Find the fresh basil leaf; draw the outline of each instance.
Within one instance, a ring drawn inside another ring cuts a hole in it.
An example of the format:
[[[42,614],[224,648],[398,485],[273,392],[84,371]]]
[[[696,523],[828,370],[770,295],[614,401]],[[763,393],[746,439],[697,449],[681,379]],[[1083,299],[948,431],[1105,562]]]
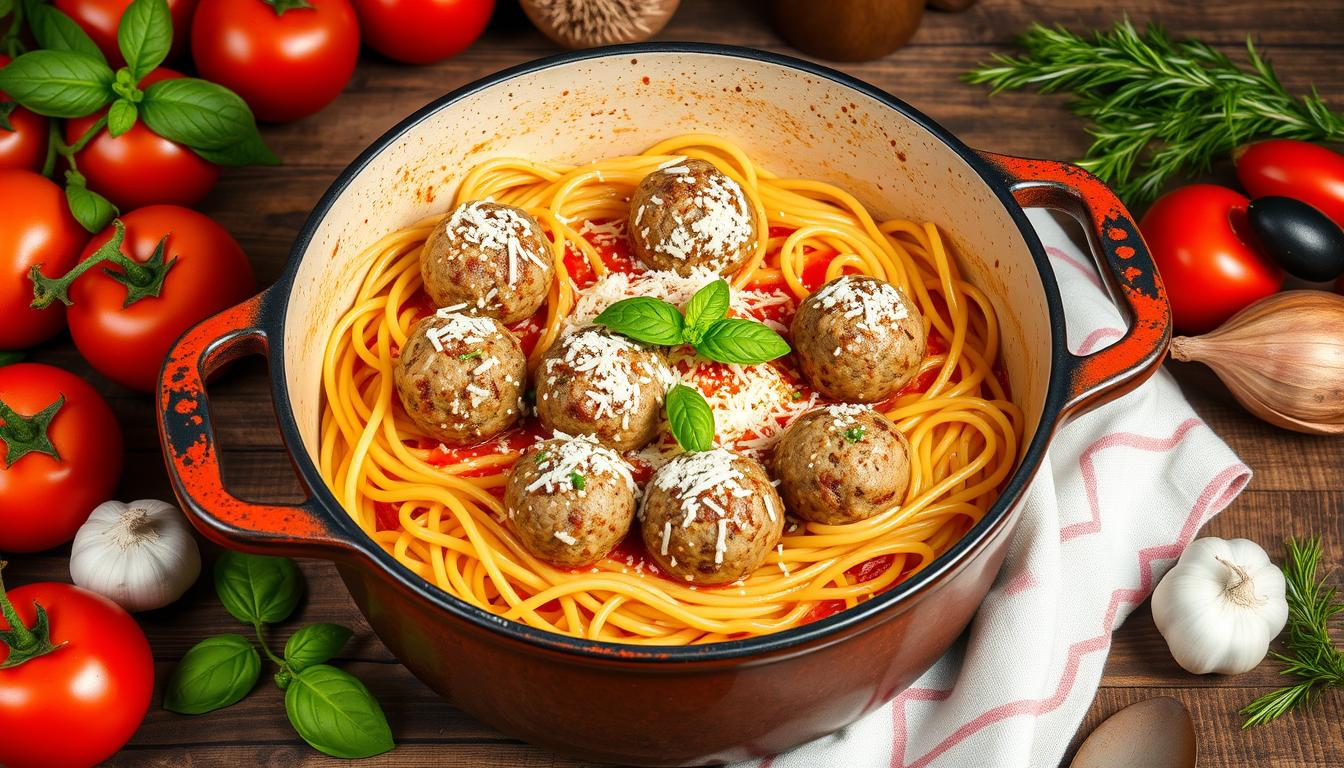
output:
[[[245,102],[230,90],[219,85],[195,78],[177,78],[154,83],[145,90],[140,109],[141,117],[149,128],[160,136],[194,148],[198,153],[211,152],[222,158],[234,157],[235,145],[244,144],[246,156],[263,156],[269,162],[275,158],[261,141],[253,115]]]
[[[353,634],[350,629],[340,625],[325,623],[321,623],[303,627],[291,636],[285,646],[284,659],[293,672],[297,672],[313,665],[328,661],[336,655]]]
[[[105,63],[86,54],[60,50],[38,50],[21,55],[0,70],[0,91],[6,92],[10,98],[34,112],[51,117],[71,118],[86,116],[106,105],[113,97],[111,86],[114,80],[114,73]]]
[[[255,131],[252,135],[234,144],[218,149],[193,148],[193,151],[203,158],[218,165],[229,166],[264,165],[277,165],[279,160]]]
[[[45,3],[34,3],[30,5],[28,19],[30,28],[41,49],[52,51],[68,51],[82,54],[92,57],[106,66],[107,60],[103,53],[84,30],[70,17],[56,8]]]
[[[695,343],[711,323],[726,317],[730,304],[730,288],[726,280],[718,279],[704,286],[693,295],[685,308],[685,321],[687,341]]]
[[[108,113],[107,129],[111,136],[116,137],[121,135],[133,128],[137,115],[137,110],[134,104],[124,99],[120,99],[112,103]]]
[[[0,101],[0,130],[11,132],[15,131],[10,120],[10,116],[19,105],[15,102],[9,101]]]
[[[297,733],[314,748],[331,756],[350,759],[364,758],[386,752],[396,747],[383,710],[365,686],[356,678],[329,665],[319,664],[296,673],[285,692],[285,707],[290,721]]]
[[[171,47],[173,33],[171,16],[165,0],[133,0],[122,14],[117,33],[118,46],[134,81],[137,83],[165,60]]]
[[[746,364],[757,364],[781,357],[790,351],[789,345],[778,333],[764,325],[754,321],[735,318],[717,320],[707,328],[696,348],[699,353],[710,360],[727,363]]]
[[[167,710],[189,715],[201,714],[230,706],[244,697],[255,685],[259,677],[261,662],[257,651],[249,640],[238,634],[225,634],[205,639],[190,649],[170,675],[164,691],[163,706]]]
[[[67,204],[73,217],[87,230],[92,233],[97,233],[107,226],[118,213],[117,208],[103,196],[87,188],[81,181],[77,183],[68,183],[65,189]]]
[[[215,564],[214,573],[215,588],[223,605],[234,618],[248,625],[279,622],[289,617],[296,607],[302,592],[302,581],[295,562],[289,558],[260,556],[226,550]]]
[[[609,328],[615,332],[640,342],[663,346],[682,344],[683,319],[679,311],[667,302],[649,297],[636,297],[615,302],[595,318],[594,322]]]
[[[677,384],[668,393],[665,400],[665,407],[671,432],[684,451],[691,452],[712,450],[715,431],[715,422],[712,408],[699,391],[684,384]]]

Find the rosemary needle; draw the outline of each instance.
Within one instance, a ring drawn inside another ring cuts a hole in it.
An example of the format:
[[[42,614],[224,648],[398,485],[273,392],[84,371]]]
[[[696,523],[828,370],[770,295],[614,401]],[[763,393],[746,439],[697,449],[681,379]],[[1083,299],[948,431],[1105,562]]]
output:
[[[1286,665],[1280,674],[1298,678],[1295,683],[1260,697],[1240,711],[1247,718],[1243,726],[1247,728],[1268,722],[1290,711],[1307,705],[1328,688],[1344,688],[1344,652],[1335,645],[1330,634],[1330,624],[1334,616],[1344,613],[1344,603],[1336,599],[1336,589],[1327,588],[1318,575],[1322,552],[1321,540],[1312,538],[1301,542],[1291,539],[1286,542],[1288,557],[1284,567],[1289,614],[1283,652],[1274,652],[1273,656]]]
[[[1255,137],[1266,136],[1312,141],[1344,141],[1344,117],[1331,111],[1315,91],[1298,100],[1281,85],[1269,63],[1247,38],[1248,69],[1239,66],[1222,53],[1195,39],[1174,41],[1158,26],[1150,25],[1141,33],[1126,17],[1109,32],[1099,31],[1086,38],[1059,27],[1033,26],[1019,40],[1026,53],[1020,56],[994,54],[992,61],[962,76],[967,82],[990,85],[992,92],[1024,88],[1072,94],[1070,109],[1085,120],[1093,142],[1080,164],[1114,187],[1125,201],[1136,204],[1153,200],[1171,178],[1209,170],[1212,161]]]

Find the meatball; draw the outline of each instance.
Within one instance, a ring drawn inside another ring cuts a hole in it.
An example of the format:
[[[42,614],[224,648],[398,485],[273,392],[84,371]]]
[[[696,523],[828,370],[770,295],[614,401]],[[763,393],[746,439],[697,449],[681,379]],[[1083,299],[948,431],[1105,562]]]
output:
[[[719,447],[710,451],[679,455],[657,471],[647,488],[641,511],[641,534],[648,551],[661,568],[673,576],[704,585],[727,584],[744,578],[758,568],[783,535],[784,507],[763,467],[756,461]]]
[[[735,272],[753,253],[757,247],[756,214],[740,185],[705,160],[689,159],[653,172],[642,180],[631,199],[628,227],[635,255],[645,264],[654,270],[670,270],[687,277],[694,267],[700,266],[725,275]]]
[[[421,271],[426,292],[437,307],[457,307],[500,319],[503,323],[513,323],[533,316],[545,301],[554,275],[554,264],[549,241],[538,221],[522,209],[490,202],[472,201],[460,205],[431,232],[421,252]]]
[[[536,385],[536,409],[541,422],[546,428],[566,433],[594,435],[603,444],[621,451],[637,449],[649,443],[656,435],[661,422],[661,405],[672,374],[660,353],[596,327],[588,327],[562,337],[545,355],[539,367]]]
[[[591,564],[602,558],[628,534],[636,507],[636,486],[629,466],[615,452],[588,436],[561,436],[539,443],[526,451],[514,465],[508,479],[505,496],[509,525],[524,548],[538,558],[562,567],[578,567]]]
[[[786,507],[794,515],[813,522],[836,525],[864,520],[901,502],[908,486],[911,472],[908,441],[884,415],[865,405],[832,405],[809,412],[793,423],[786,431],[776,447],[773,463],[774,475],[780,480],[779,491]]]
[[[828,282],[801,304],[791,326],[792,341],[800,369],[814,388],[830,398],[847,402],[876,402],[886,399],[902,388],[917,372],[926,352],[926,340],[921,316],[912,301],[901,291],[887,282],[867,276],[847,275]]]
[[[492,437],[514,425],[522,415],[521,397],[526,383],[526,360],[517,339],[496,319],[441,311],[416,323],[401,351],[394,370],[394,381],[403,407],[412,420],[427,434],[450,445],[467,445]]]

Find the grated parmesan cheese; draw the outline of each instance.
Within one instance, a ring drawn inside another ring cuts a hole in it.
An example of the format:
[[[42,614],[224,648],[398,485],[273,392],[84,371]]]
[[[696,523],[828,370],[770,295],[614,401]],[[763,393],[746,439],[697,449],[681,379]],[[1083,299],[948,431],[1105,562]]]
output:
[[[577,543],[577,539],[571,534],[565,531],[554,531],[554,537],[567,545],[572,546]]]
[[[555,440],[545,444],[543,448],[523,460],[536,460],[535,456],[544,456],[537,464],[539,475],[524,489],[529,493],[540,491],[550,495],[574,491],[573,476],[577,474],[586,478],[596,475],[606,475],[614,477],[634,490],[636,486],[630,466],[613,450],[604,446],[590,435],[571,436],[557,431]]]
[[[707,256],[710,266],[717,268],[729,262],[741,247],[750,241],[755,235],[749,204],[740,186],[730,178],[716,170],[696,177],[687,165],[679,164],[660,168],[661,172],[679,177],[678,181],[694,185],[689,197],[689,210],[683,215],[674,219],[664,238],[656,246],[656,250],[683,262],[696,253]]]
[[[449,243],[470,244],[480,249],[482,260],[487,260],[485,251],[507,255],[507,283],[514,286],[517,282],[521,263],[525,258],[544,270],[546,265],[536,254],[523,246],[522,237],[531,231],[531,223],[524,213],[512,207],[498,205],[486,200],[468,202],[456,207],[443,226]]]
[[[588,386],[584,394],[593,405],[596,419],[621,415],[623,428],[628,428],[629,413],[640,411],[643,404],[645,385],[657,382],[664,391],[670,375],[657,357],[646,354],[641,346],[624,338],[595,329],[582,329],[560,339],[560,355],[547,357],[543,373],[552,384],[561,365],[578,374],[588,374]]]
[[[826,311],[837,310],[845,319],[853,320],[855,329],[872,334],[881,333],[892,324],[908,317],[909,313],[899,289],[887,282],[862,276],[848,275],[828,283],[806,300]],[[834,349],[835,356],[841,355],[841,347]]]

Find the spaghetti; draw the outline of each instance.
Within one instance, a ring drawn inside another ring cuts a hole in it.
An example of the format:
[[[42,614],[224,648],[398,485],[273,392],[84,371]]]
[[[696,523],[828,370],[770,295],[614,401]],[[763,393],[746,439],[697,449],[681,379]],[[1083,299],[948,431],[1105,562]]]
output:
[[[450,450],[424,436],[401,410],[393,389],[393,368],[412,324],[433,308],[423,296],[419,264],[421,247],[441,215],[383,237],[366,250],[367,272],[352,306],[332,331],[323,363],[324,406],[321,426],[320,469],[331,489],[360,526],[403,565],[450,594],[502,617],[554,632],[604,641],[664,645],[716,642],[784,630],[858,604],[929,565],[984,515],[1013,468],[1024,426],[998,373],[999,333],[994,311],[985,295],[963,279],[935,224],[900,220],[876,221],[853,196],[819,180],[781,178],[756,165],[740,148],[715,135],[689,135],[662,141],[641,154],[575,166],[504,157],[480,163],[463,178],[454,202],[488,199],[528,210],[549,234],[557,274],[538,317],[513,329],[531,345],[530,366],[564,332],[577,303],[607,277],[638,284],[638,267],[619,257],[630,194],[647,173],[683,157],[706,159],[742,186],[757,215],[756,249],[730,282],[759,305],[760,319],[786,324],[794,305],[825,281],[846,273],[869,274],[889,281],[915,300],[931,342],[914,384],[878,406],[910,440],[911,482],[900,503],[866,520],[842,525],[791,522],[777,551],[751,576],[728,587],[708,588],[664,578],[641,554],[638,531],[604,560],[578,572],[555,567],[530,556],[505,526],[502,493],[509,469],[521,450],[541,438],[533,420],[477,448]],[[783,399],[821,403],[786,365],[765,364],[786,385]],[[744,433],[747,441],[780,431],[777,421]],[[730,382],[744,373],[726,365],[723,378]]]

